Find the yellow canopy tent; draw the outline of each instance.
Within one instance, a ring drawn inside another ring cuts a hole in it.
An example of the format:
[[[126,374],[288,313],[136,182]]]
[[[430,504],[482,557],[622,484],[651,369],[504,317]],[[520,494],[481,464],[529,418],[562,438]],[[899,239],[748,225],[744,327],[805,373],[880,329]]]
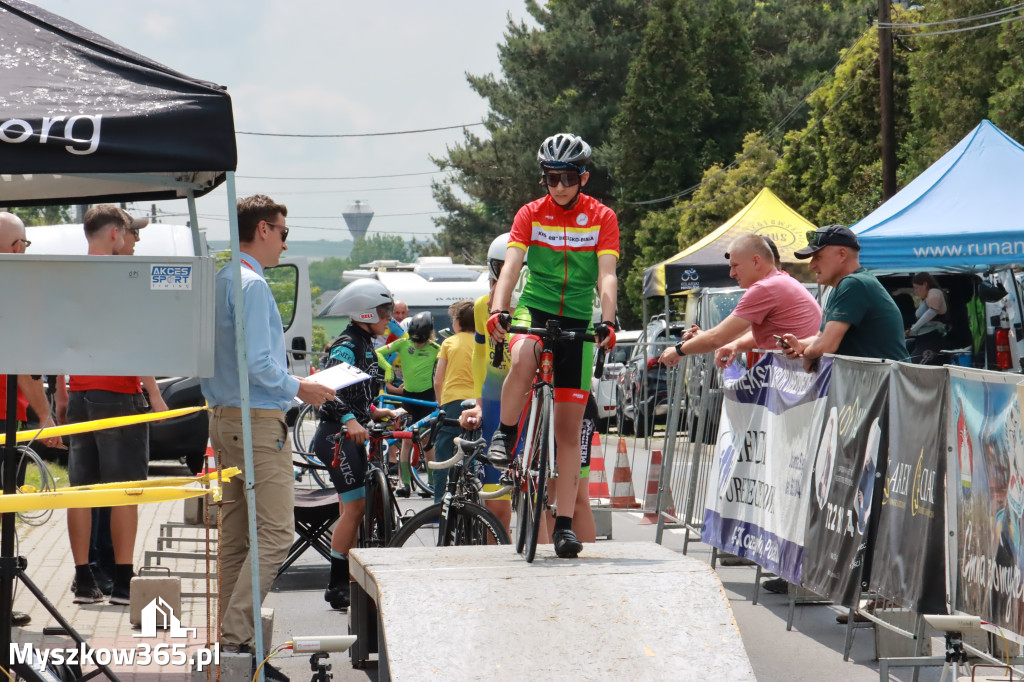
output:
[[[722,287],[736,285],[729,275],[729,267],[725,254],[733,240],[742,235],[752,233],[771,238],[779,250],[784,269],[798,275],[806,275],[805,262],[797,260],[793,255],[794,251],[806,245],[806,232],[817,228],[783,202],[769,188],[764,188],[740,211],[714,231],[670,258],[646,269],[643,276],[645,298],[660,297],[706,287]]]

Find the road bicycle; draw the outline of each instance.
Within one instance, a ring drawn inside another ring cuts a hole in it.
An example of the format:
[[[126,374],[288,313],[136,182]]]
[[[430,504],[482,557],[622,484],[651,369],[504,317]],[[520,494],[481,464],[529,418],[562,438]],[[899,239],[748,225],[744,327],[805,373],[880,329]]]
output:
[[[414,437],[413,432],[404,428],[408,421],[408,414],[400,410],[395,418],[386,422],[374,422],[368,425],[367,457],[368,463],[364,481],[365,493],[365,509],[357,540],[357,547],[384,547],[388,545],[402,518],[402,512],[387,472],[386,452],[388,439]],[[343,425],[338,434],[327,437],[334,447],[333,467],[341,466],[341,449],[348,430]]]
[[[389,547],[428,546],[456,546],[498,544],[509,544],[510,540],[502,522],[489,510],[480,504],[480,500],[501,497],[511,491],[509,487],[488,493],[481,492],[482,484],[480,469],[486,462],[486,442],[476,431],[455,439],[455,453],[448,461],[427,463],[432,470],[450,469],[442,502],[429,506],[406,521],[392,539]],[[459,421],[441,417],[447,424]]]
[[[554,345],[556,341],[598,341],[596,334],[586,329],[561,329],[558,320],[548,320],[544,328],[511,326],[506,333],[535,336],[539,339],[541,348],[537,373],[531,388],[531,396],[526,425],[526,436],[523,451],[513,459],[501,482],[512,488],[512,507],[517,519],[516,550],[531,564],[535,558],[542,515],[548,511],[553,519],[557,512],[554,503],[549,504],[547,480],[557,478],[554,429],[554,389],[553,385]],[[594,374],[599,377],[604,370],[605,349],[599,349],[595,362]],[[500,362],[500,356],[496,353],[496,362]]]
[[[375,402],[382,407],[389,404],[394,405],[417,405],[430,408],[432,412],[415,423],[409,426],[409,430],[420,434],[429,433],[432,438],[426,439],[421,436],[412,438],[413,447],[410,456],[411,479],[412,487],[418,490],[425,497],[432,497],[434,489],[427,472],[425,453],[433,447],[433,442],[436,438],[438,427],[425,431],[428,422],[432,425],[441,412],[439,404],[434,401],[428,401],[389,394],[376,397]]]

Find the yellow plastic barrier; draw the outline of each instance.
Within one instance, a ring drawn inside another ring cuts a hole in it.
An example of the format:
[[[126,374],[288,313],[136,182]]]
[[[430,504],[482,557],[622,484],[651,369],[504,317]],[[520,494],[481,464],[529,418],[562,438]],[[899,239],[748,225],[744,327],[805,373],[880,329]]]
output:
[[[160,412],[109,418],[40,429],[25,430],[17,432],[16,437],[17,442],[25,442],[37,439],[78,434],[105,429],[114,428],[170,419],[208,409],[204,406],[196,407],[182,408]],[[0,434],[0,445],[6,444],[6,434]]]
[[[79,490],[61,489],[56,491],[33,493],[20,493],[13,495],[0,495],[0,513],[26,512],[51,509],[124,506],[184,499],[204,495],[215,491],[219,492],[219,488],[152,487],[144,488],[135,487],[116,490]]]
[[[79,508],[134,505],[184,499],[212,493],[215,501],[219,501],[223,490],[218,486],[205,488],[183,487],[190,484],[215,483],[219,479],[224,482],[242,473],[236,466],[219,472],[214,472],[195,477],[173,477],[105,484],[100,484],[63,488],[56,491],[38,492],[31,486],[23,486],[20,493],[8,496],[0,493],[0,513],[24,512],[64,508]]]

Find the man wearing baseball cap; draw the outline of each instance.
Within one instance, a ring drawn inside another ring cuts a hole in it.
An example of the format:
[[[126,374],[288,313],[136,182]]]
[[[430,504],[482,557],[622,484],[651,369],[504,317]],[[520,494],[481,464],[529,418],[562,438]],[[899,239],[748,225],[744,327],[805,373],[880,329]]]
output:
[[[908,353],[905,345],[902,317],[893,299],[873,275],[859,265],[859,240],[850,229],[841,225],[831,225],[807,233],[808,245],[793,254],[799,259],[810,259],[809,268],[816,273],[818,285],[835,287],[824,308],[822,326],[817,335],[801,339],[791,334],[782,335],[787,348],[780,343],[787,357],[803,357],[805,367],[809,372],[817,358],[828,353],[857,357],[908,360]]]

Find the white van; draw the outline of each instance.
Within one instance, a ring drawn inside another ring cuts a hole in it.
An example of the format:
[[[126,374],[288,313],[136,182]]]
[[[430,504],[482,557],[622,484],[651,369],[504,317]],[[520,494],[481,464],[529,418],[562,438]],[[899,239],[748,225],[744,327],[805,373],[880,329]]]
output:
[[[432,312],[436,330],[448,325],[447,311],[449,306],[458,301],[468,299],[474,300],[489,292],[487,270],[480,266],[471,266],[453,263],[450,257],[421,257],[410,263],[402,263],[392,260],[381,260],[361,265],[360,269],[344,271],[342,278],[349,282],[362,278],[375,278],[387,287],[396,300],[404,301],[409,306],[409,317],[424,311]],[[334,298],[318,311],[317,317],[338,317],[331,311]]]

